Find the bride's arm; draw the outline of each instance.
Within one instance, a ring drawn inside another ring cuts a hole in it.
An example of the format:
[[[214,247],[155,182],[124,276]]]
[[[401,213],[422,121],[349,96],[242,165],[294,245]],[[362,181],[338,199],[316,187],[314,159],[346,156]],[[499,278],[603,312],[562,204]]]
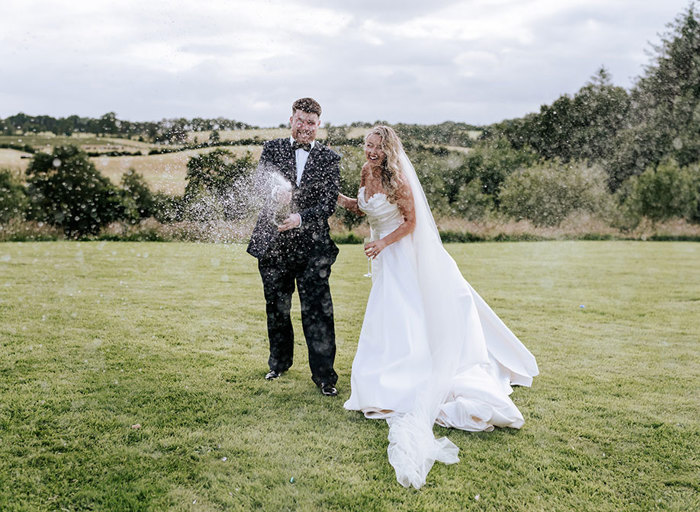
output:
[[[359,208],[357,198],[352,198],[341,193],[339,193],[337,202],[339,206],[343,207],[356,214],[363,217],[364,213]],[[369,171],[368,163],[365,163],[362,168],[361,173],[361,177],[360,188],[365,185],[365,180],[366,176]]]
[[[365,213],[361,211],[358,206],[358,202],[356,198],[352,198],[339,193],[337,201],[339,206],[343,207],[356,214],[361,216]]]
[[[389,245],[396,242],[414,231],[416,222],[415,210],[413,196],[409,185],[405,182],[400,185],[397,201],[396,203],[404,218],[404,222],[395,230],[381,239],[370,243],[365,246],[365,252],[369,258],[374,258],[385,248]]]

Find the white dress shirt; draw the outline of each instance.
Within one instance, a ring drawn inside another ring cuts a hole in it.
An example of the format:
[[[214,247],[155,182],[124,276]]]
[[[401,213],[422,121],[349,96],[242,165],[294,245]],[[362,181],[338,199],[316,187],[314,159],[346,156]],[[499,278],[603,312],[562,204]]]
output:
[[[304,169],[310,153],[300,148],[295,150],[296,172],[296,183],[298,187],[301,181]],[[294,139],[290,135],[290,145],[294,143]],[[311,141],[311,149],[313,149],[316,141]],[[300,224],[296,227],[298,228],[301,226],[302,220],[300,215]]]
[[[301,181],[304,169],[310,153],[302,149],[298,149],[295,151],[296,167],[296,183],[298,187]],[[315,146],[315,141],[311,141],[311,150]],[[293,144],[294,140],[290,135],[290,144]]]

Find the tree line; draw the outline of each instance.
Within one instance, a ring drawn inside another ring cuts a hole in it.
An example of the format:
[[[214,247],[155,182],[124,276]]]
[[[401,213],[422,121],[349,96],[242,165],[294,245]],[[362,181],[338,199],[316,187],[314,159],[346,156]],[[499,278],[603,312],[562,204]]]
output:
[[[603,68],[573,96],[563,95],[551,104],[542,106],[538,113],[492,125],[486,130],[486,138],[505,138],[511,147],[517,150],[532,150],[544,160],[556,160],[566,164],[573,161],[582,161],[601,166],[607,175],[610,191],[617,191],[631,176],[637,176],[665,161],[672,160],[682,167],[694,166],[700,159],[700,17],[692,4],[669,25],[660,43],[653,46],[654,56],[630,91],[612,84],[610,74]]]
[[[463,163],[451,173],[456,178],[446,188],[448,198],[467,215],[480,204],[514,219],[527,219],[537,224],[555,225],[576,212],[590,212],[619,228],[635,227],[643,216],[657,222],[675,217],[700,223],[700,17],[692,2],[668,27],[659,44],[654,45],[650,63],[629,91],[612,84],[608,71],[602,67],[574,96],[562,95],[550,105],[543,105],[538,112],[485,127],[481,140],[475,144]]]
[[[242,122],[221,117],[212,119],[202,118],[181,118],[165,119],[155,122],[136,122],[118,119],[114,112],[109,112],[98,118],[82,117],[75,115],[57,118],[45,115],[33,116],[21,113],[0,120],[0,132],[5,135],[47,132],[69,136],[75,133],[86,133],[126,137],[139,136],[144,140],[152,142],[167,142],[174,143],[186,141],[188,131],[232,130],[251,129],[257,127]]]

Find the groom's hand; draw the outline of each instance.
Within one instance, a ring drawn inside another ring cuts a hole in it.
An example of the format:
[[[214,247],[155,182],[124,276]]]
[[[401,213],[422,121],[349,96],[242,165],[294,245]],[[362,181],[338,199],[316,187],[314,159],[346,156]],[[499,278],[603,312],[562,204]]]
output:
[[[286,218],[282,224],[278,226],[278,231],[280,232],[299,227],[301,224],[301,216],[297,213],[293,213],[288,217]]]

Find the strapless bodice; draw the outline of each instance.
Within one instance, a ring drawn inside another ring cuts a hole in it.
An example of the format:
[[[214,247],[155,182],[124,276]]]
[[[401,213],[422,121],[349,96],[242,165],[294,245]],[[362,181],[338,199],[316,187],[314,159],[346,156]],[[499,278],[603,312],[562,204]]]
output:
[[[360,210],[366,214],[372,231],[372,239],[378,239],[383,237],[395,230],[404,222],[404,218],[396,204],[390,202],[385,193],[376,193],[365,201],[365,188],[362,186],[358,192],[358,206]]]

